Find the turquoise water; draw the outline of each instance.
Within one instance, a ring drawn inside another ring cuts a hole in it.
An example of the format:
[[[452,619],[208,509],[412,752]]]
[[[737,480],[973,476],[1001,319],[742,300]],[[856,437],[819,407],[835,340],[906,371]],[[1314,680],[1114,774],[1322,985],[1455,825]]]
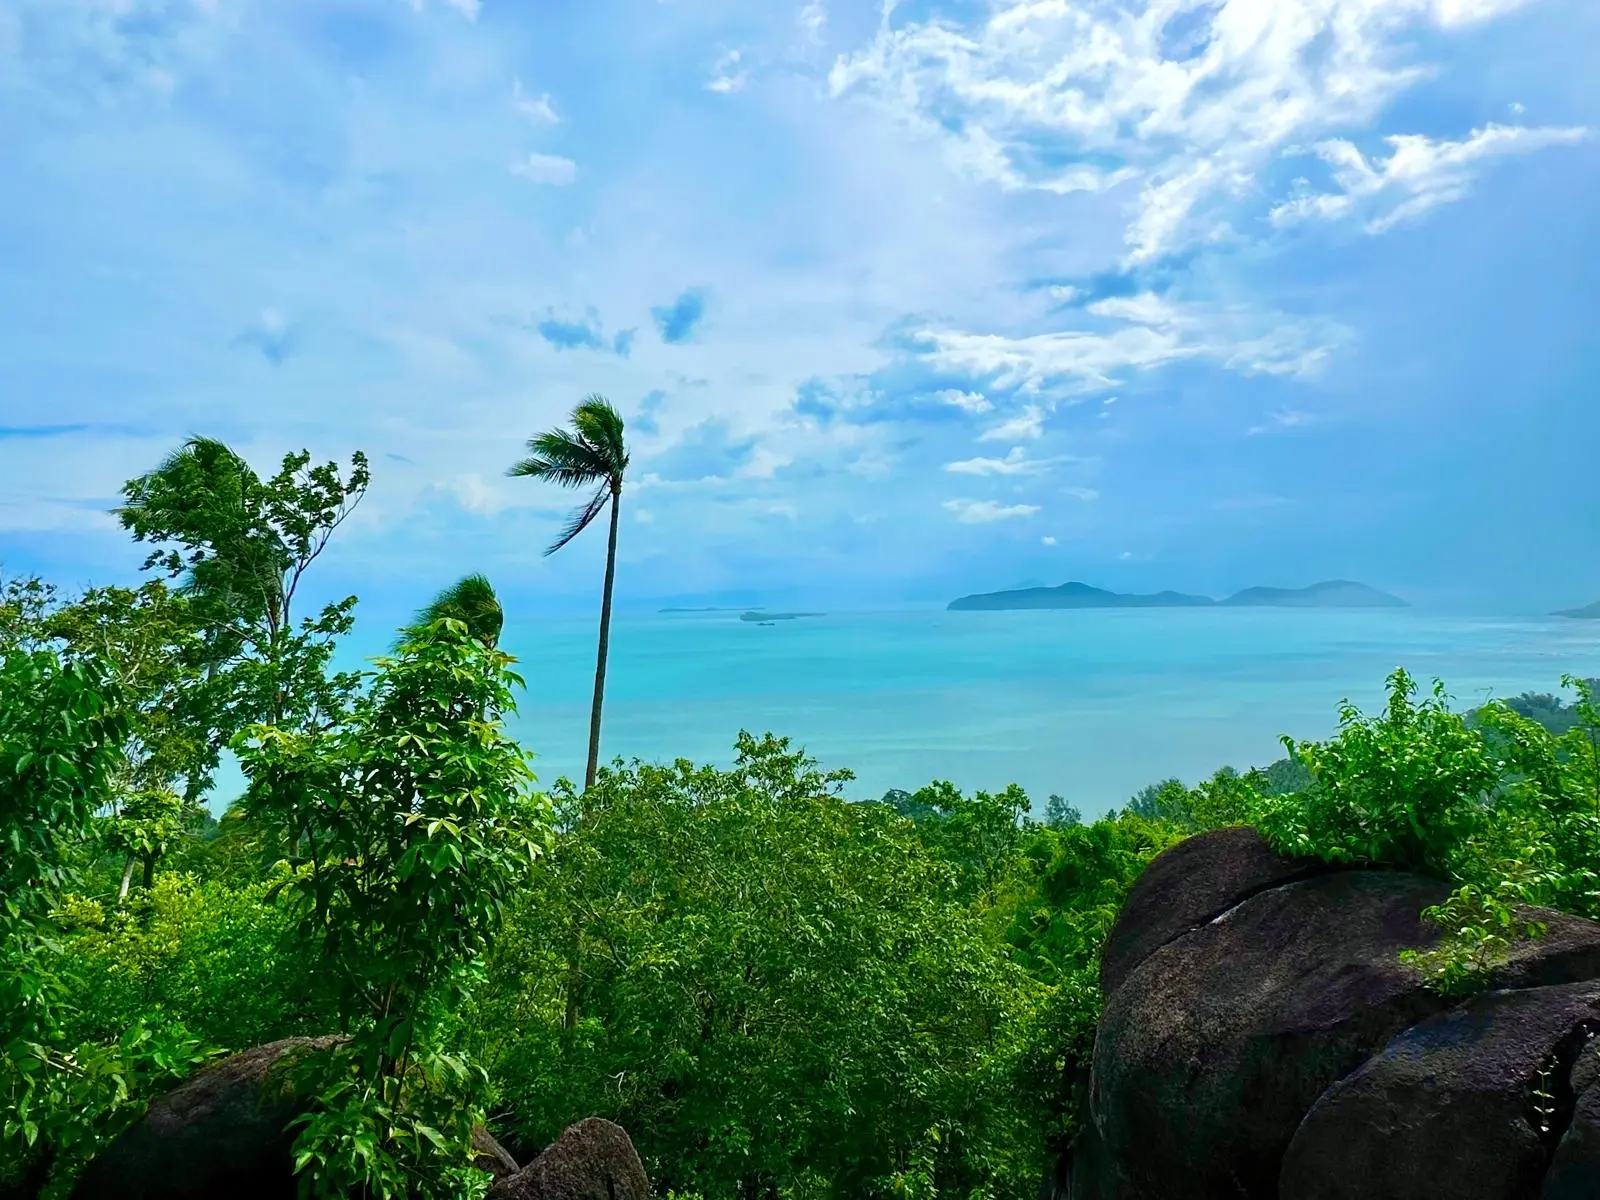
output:
[[[1425,681],[1440,676],[1461,706],[1528,690],[1556,691],[1562,672],[1600,676],[1600,622],[1449,617],[1421,613],[1162,610],[972,613],[921,610],[833,615],[763,627],[738,621],[736,613],[619,617],[614,626],[602,756],[728,762],[739,729],[788,735],[828,767],[850,767],[858,777],[849,794],[865,797],[943,777],[968,790],[1019,783],[1039,801],[1060,792],[1090,816],[1121,803],[1143,784],[1171,775],[1194,781],[1222,765],[1263,765],[1280,755],[1278,736],[1323,737],[1332,731],[1341,699],[1376,708],[1389,670],[1401,664]],[[509,624],[502,643],[519,658],[529,689],[515,723],[517,735],[536,753],[540,779],[581,778],[593,666],[594,621]]]

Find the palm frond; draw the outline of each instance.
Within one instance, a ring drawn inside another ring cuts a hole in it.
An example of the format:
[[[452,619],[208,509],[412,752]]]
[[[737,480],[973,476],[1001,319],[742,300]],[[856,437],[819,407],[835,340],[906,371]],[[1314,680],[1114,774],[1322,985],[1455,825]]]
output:
[[[588,486],[608,476],[610,464],[595,448],[569,431],[559,429],[537,435],[526,443],[531,455],[509,468],[508,474],[514,477],[534,477],[566,487]]]
[[[438,593],[428,605],[418,611],[411,624],[401,630],[400,643],[436,621],[445,618],[461,621],[475,638],[492,647],[496,644],[503,627],[503,611],[492,585],[484,575],[476,573],[464,577]]]
[[[625,423],[617,409],[604,397],[598,394],[591,394],[575,408],[572,419],[573,425],[582,441],[592,448],[607,465],[607,472],[611,477],[620,479],[628,464],[628,455],[625,442]]]
[[[566,545],[587,527],[620,489],[629,462],[622,415],[602,396],[593,393],[574,408],[570,428],[560,428],[536,435],[526,443],[531,455],[514,464],[507,472],[509,476],[535,478],[569,488],[597,487],[587,503],[573,512],[558,539],[544,552],[548,557]]]
[[[569,543],[591,523],[604,509],[607,502],[611,497],[609,484],[602,484],[586,504],[574,511],[560,535],[544,552],[545,556],[552,555]]]

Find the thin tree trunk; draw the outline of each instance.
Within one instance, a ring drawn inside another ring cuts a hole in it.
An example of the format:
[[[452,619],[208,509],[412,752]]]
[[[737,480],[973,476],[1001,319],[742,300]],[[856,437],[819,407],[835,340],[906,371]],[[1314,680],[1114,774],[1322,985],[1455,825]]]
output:
[[[143,886],[146,891],[153,890],[157,860],[161,856],[155,852],[151,852],[145,857],[143,875]]]
[[[136,862],[136,855],[130,852],[126,858],[125,866],[122,876],[118,893],[118,904],[124,903],[130,890],[132,876]]]
[[[596,779],[599,759],[601,724],[612,608],[620,503],[620,486],[613,485],[612,494],[608,545],[597,653],[597,661],[590,727],[590,736],[585,781],[585,790],[593,787]]]
[[[607,554],[597,652],[597,659],[584,790],[588,792],[595,784],[598,770],[603,703],[613,599],[621,488],[613,483],[612,488]],[[582,982],[581,959],[581,922],[575,905],[572,925],[569,935],[564,1022],[564,1029],[570,1031],[575,1028],[579,1015],[579,996]],[[582,827],[586,806],[580,798],[578,825]]]

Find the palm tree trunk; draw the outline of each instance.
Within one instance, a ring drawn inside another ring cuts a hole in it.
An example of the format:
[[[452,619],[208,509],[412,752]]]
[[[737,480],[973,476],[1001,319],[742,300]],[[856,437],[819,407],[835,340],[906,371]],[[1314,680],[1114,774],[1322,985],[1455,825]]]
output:
[[[584,788],[585,792],[594,786],[598,769],[604,690],[608,655],[620,506],[620,488],[613,485],[607,554],[597,652],[597,660]],[[575,1029],[579,1014],[579,996],[582,982],[581,959],[582,927],[575,902],[572,924],[569,935],[564,1022],[567,1032]],[[583,823],[586,807],[580,799],[579,826]]]
[[[588,758],[585,776],[585,791],[594,786],[598,769],[603,701],[609,644],[620,505],[620,488],[614,486],[612,492],[608,547],[599,632],[595,682],[591,714]]]

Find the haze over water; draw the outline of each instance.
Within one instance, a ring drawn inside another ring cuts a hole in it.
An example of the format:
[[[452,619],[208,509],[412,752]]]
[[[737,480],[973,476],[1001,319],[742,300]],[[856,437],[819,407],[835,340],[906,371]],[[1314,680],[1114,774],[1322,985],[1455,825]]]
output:
[[[857,777],[848,794],[864,798],[942,778],[969,790],[1020,783],[1040,805],[1051,791],[1066,796],[1088,816],[1120,804],[1144,784],[1174,775],[1191,782],[1224,765],[1264,765],[1281,755],[1278,736],[1325,737],[1334,730],[1339,702],[1347,697],[1370,711],[1382,702],[1385,676],[1403,665],[1425,684],[1440,676],[1460,707],[1529,690],[1557,691],[1561,674],[1600,675],[1600,624],[1572,620],[1446,616],[1416,612],[1152,610],[974,613],[921,610],[837,614],[757,627],[732,612],[619,617],[614,629],[602,755],[728,762],[739,729],[788,735],[829,767],[850,767]],[[529,683],[514,730],[535,753],[539,779],[581,778],[594,654],[594,621],[510,623],[503,639]]]

